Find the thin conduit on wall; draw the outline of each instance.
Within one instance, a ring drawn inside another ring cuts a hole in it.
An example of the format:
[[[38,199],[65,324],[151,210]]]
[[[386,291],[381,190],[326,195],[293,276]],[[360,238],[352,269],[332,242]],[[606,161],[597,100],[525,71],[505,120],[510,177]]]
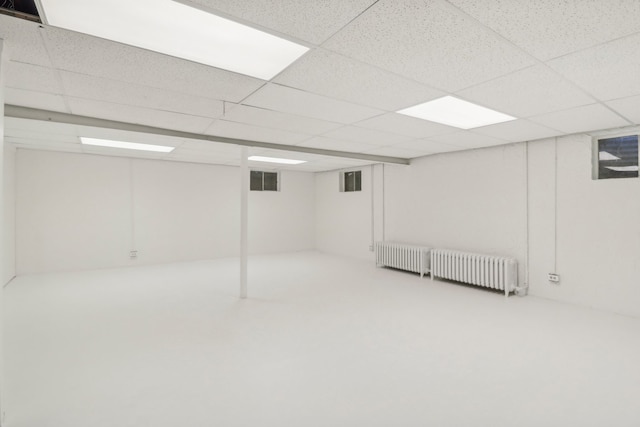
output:
[[[554,269],[553,273],[557,273],[557,241],[558,233],[557,235],[558,211],[558,151],[557,147],[559,138],[555,137],[554,142]]]
[[[530,278],[529,268],[530,254],[529,250],[530,242],[530,235],[529,204],[529,140],[524,143],[525,154],[524,158],[525,164],[525,192],[526,190],[525,209],[526,230],[525,239],[525,253],[524,278],[525,282],[523,286],[528,287]]]

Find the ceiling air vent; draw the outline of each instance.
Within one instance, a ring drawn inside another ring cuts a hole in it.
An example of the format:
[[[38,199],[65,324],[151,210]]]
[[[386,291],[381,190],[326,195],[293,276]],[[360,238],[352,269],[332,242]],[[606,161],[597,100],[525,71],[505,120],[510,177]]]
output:
[[[34,0],[0,0],[0,14],[3,14],[40,23],[42,23]]]

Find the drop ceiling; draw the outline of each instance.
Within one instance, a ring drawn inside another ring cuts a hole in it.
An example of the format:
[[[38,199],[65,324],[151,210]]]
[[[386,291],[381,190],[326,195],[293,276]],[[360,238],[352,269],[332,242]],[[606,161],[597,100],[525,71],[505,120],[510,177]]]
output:
[[[182,2],[310,47],[310,51],[274,78],[267,81],[58,28],[0,15],[0,36],[9,48],[5,90],[6,104],[206,135],[251,140],[290,146],[289,151],[253,148],[251,154],[292,158],[309,161],[286,169],[317,171],[367,164],[371,161],[295,152],[299,147],[411,159],[422,156],[640,124],[640,1],[617,0],[613,8],[610,0],[508,0],[352,0],[192,0]],[[230,144],[12,118],[6,118],[6,141],[17,147],[234,165],[239,163],[239,148]],[[448,94],[510,115],[518,120],[465,131],[399,114],[395,112]],[[172,153],[128,153],[80,146],[79,136],[123,139],[178,147]]]

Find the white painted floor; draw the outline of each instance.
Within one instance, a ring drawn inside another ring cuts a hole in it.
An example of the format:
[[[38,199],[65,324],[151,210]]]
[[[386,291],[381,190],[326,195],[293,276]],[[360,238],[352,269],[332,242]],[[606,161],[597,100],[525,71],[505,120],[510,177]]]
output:
[[[16,278],[5,290],[6,420],[8,427],[191,426],[271,426],[276,427],[353,426],[640,426],[640,320],[533,298],[506,298],[498,294],[375,267],[371,264],[309,252],[250,258],[250,300],[237,300],[237,259]]]

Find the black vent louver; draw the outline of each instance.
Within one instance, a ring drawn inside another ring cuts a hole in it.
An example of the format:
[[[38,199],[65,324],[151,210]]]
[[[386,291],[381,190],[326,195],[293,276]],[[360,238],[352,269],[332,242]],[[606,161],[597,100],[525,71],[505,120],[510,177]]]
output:
[[[41,20],[34,0],[0,0],[0,13],[3,14],[40,23]]]

